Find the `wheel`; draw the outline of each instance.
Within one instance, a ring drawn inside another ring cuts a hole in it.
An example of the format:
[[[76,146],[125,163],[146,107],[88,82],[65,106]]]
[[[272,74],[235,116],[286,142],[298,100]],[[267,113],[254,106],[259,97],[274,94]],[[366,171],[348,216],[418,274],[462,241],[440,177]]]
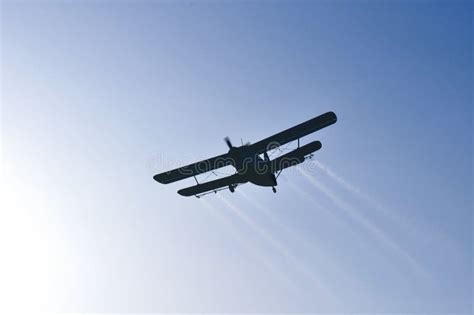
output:
[[[275,194],[276,192],[276,188],[274,187],[272,187],[272,190]]]

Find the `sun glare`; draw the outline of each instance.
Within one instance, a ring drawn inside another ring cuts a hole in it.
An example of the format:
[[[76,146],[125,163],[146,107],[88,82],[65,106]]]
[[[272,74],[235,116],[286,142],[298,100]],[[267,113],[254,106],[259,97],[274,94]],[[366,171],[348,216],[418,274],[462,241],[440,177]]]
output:
[[[0,261],[0,294],[2,298],[2,309],[8,313],[22,311],[50,310],[51,305],[57,305],[58,292],[53,292],[53,285],[59,280],[56,276],[64,266],[64,253],[61,249],[60,238],[54,236],[54,228],[48,221],[48,202],[40,192],[41,188],[33,189],[24,179],[13,175],[8,171],[16,169],[2,160],[0,207],[0,239],[2,251],[2,257]]]

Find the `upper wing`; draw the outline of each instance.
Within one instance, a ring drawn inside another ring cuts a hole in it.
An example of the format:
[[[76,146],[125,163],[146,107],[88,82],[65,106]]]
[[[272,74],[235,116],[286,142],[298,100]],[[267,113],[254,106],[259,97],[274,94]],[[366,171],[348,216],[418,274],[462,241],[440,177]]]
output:
[[[191,196],[199,194],[227,186],[234,184],[247,182],[243,179],[243,175],[235,174],[230,176],[215,180],[200,184],[179,190],[178,193],[183,196]]]
[[[314,118],[288,129],[250,145],[250,149],[259,154],[266,152],[287,143],[295,140],[309,134],[333,124],[337,121],[336,115],[332,112],[328,112],[326,113]]]
[[[228,154],[224,154],[208,159],[204,160],[191,164],[172,170],[155,175],[153,178],[157,181],[161,183],[166,184],[184,179],[193,176],[210,171],[211,170],[227,166],[232,164],[232,161]]]

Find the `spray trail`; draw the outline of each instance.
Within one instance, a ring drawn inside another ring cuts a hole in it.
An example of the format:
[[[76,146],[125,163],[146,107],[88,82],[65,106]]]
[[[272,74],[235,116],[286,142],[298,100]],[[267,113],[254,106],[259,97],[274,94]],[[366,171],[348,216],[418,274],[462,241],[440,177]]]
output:
[[[289,234],[294,234],[292,230],[291,230],[284,224],[272,213],[265,207],[256,200],[243,191],[238,189],[237,193],[239,194],[245,199],[255,208],[259,210],[268,218],[274,223],[284,230]]]
[[[243,191],[239,189],[238,193],[245,199],[255,208],[259,210],[276,225],[297,241],[312,249],[313,253],[316,249],[311,242],[310,242],[299,233],[287,227],[287,226],[265,207],[253,198]]]
[[[347,190],[351,192],[359,198],[367,203],[372,207],[382,212],[386,217],[395,222],[401,226],[408,228],[407,223],[403,221],[398,217],[395,216],[388,208],[384,206],[367,194],[363,192],[352,184],[337,174],[326,165],[319,161],[315,160],[311,162],[315,165],[325,173],[336,182],[338,183]]]
[[[315,179],[305,171],[303,169],[297,168],[297,169],[309,182],[323,193],[334,202],[334,204],[347,213],[353,220],[357,222],[372,234],[380,242],[390,248],[401,257],[404,258],[417,273],[425,277],[429,277],[428,273],[425,270],[418,262],[400,247],[397,243],[392,240],[379,228],[360,213],[353,207],[341,199],[324,185]]]
[[[296,292],[301,292],[301,288],[300,288],[283,272],[274,265],[271,260],[255,249],[250,243],[245,241],[232,227],[232,225],[229,221],[228,217],[224,216],[217,208],[206,200],[200,197],[200,202],[207,208],[216,216],[226,223],[232,233],[233,236],[238,242],[241,246],[250,250],[255,257],[261,261],[264,265],[277,274],[288,283],[292,290]]]
[[[320,205],[318,201],[306,191],[297,186],[292,180],[286,179],[285,185],[286,185],[297,194],[303,197],[313,207],[322,212],[326,212],[337,224],[341,224],[345,230],[353,231],[353,227],[352,227],[346,222],[337,217],[333,211]],[[330,265],[342,278],[349,279],[350,277],[338,263],[329,257],[326,252],[325,256],[327,257],[322,257],[323,254],[317,256],[323,262],[321,263],[326,264],[326,268]],[[305,245],[313,251],[317,251],[318,253],[322,253],[321,249],[316,247],[313,243],[303,237],[299,237],[298,233],[297,239],[302,241]]]
[[[312,206],[316,207],[319,211],[331,212],[331,211],[319,205],[319,203],[315,200],[313,196],[312,196],[307,192],[299,187],[291,181],[289,180],[284,184],[286,184],[295,192],[305,198],[309,202],[310,202]]]
[[[286,184],[288,185],[290,189],[304,198],[314,207],[319,211],[328,213],[333,220],[339,224],[343,225],[344,229],[348,230],[353,231],[353,228],[346,222],[337,217],[334,212],[330,209],[320,206],[318,201],[311,195],[306,191],[297,186],[296,184],[289,180],[287,180]]]
[[[312,279],[312,282],[316,284],[321,291],[325,294],[325,298],[332,301],[336,301],[335,300],[334,296],[327,286],[324,285],[313,273],[306,269],[304,265],[294,256],[281,244],[277,241],[262,228],[253,220],[236,206],[223,197],[219,195],[216,196],[237,215],[240,219],[246,223],[256,232],[264,239],[278,252],[285,257],[290,261],[300,270],[305,274]]]

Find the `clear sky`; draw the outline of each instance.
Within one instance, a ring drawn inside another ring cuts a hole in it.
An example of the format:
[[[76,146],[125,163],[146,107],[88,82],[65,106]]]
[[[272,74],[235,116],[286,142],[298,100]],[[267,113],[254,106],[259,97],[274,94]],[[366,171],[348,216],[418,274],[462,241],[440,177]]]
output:
[[[1,307],[12,310],[143,312],[362,312],[447,313],[472,311],[473,198],[472,79],[472,2],[435,1],[226,1],[218,2],[172,1],[40,1],[9,1],[1,3],[1,90],[2,190],[0,218],[0,279]],[[280,175],[277,195],[268,188],[246,185],[201,199],[180,197],[175,191],[195,183],[192,179],[164,186],[151,179],[154,174],[182,164],[224,153],[228,149],[222,139],[227,135],[236,143],[258,140],[330,110],[338,115],[338,123],[301,141],[321,140],[323,146],[313,161]]]

